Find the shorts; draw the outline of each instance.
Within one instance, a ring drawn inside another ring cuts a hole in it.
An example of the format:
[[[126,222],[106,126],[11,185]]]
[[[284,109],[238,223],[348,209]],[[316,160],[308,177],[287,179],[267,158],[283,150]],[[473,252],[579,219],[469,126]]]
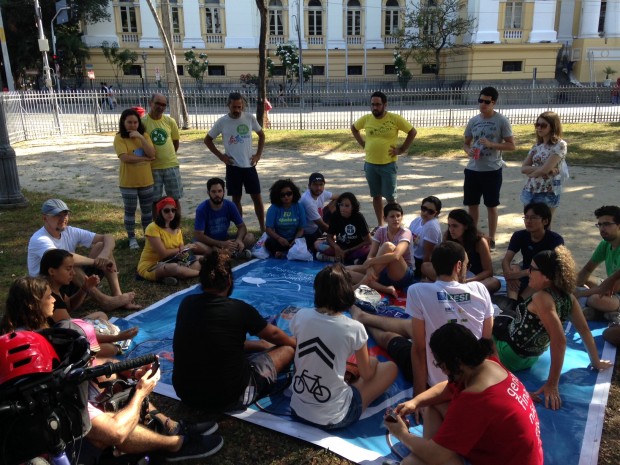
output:
[[[239,405],[245,407],[249,406],[257,400],[270,394],[276,385],[278,374],[272,359],[266,351],[249,355],[247,358],[250,366],[250,376],[248,384],[239,399]]]
[[[464,170],[465,177],[464,182],[464,197],[463,204],[467,206],[479,205],[481,196],[483,197],[485,206],[490,208],[497,207],[500,203],[500,191],[502,183],[502,168],[498,170],[480,172],[467,169]]]
[[[352,393],[352,397],[347,412],[342,420],[335,424],[321,425],[308,421],[297,415],[295,411],[292,408],[293,417],[304,423],[319,427],[320,428],[326,430],[332,430],[344,428],[357,422],[361,416],[363,409],[363,405],[360,392],[354,386],[350,386]]]
[[[389,278],[387,268],[381,271],[378,281],[381,284],[385,286],[393,286],[398,289],[406,290],[410,285],[414,283],[414,273],[413,269],[410,265],[406,271],[403,277],[398,281],[394,281]]]
[[[500,361],[507,369],[513,372],[524,370],[529,368],[534,365],[539,358],[538,356],[523,356],[516,353],[512,348],[508,342],[498,339],[494,334],[493,338]]]
[[[236,166],[226,164],[226,180],[228,196],[242,196],[242,187],[245,186],[245,192],[250,195],[262,193],[256,167],[243,168]]]
[[[414,279],[418,281],[422,279],[422,272],[421,270],[423,262],[423,259],[418,258],[413,256],[415,265],[414,272]]]
[[[370,192],[371,197],[384,197],[388,202],[392,202],[396,201],[397,181],[397,162],[394,162],[382,165],[365,162],[364,169]]]
[[[179,166],[163,169],[154,169],[152,172],[154,181],[153,192],[153,197],[154,201],[157,201],[163,197],[165,188],[165,195],[171,197],[176,200],[183,198],[183,187]]]
[[[528,191],[524,189],[521,193],[520,199],[524,206],[533,203],[542,203],[546,204],[550,208],[556,208],[560,205],[560,200],[561,192],[557,195],[553,192],[547,192],[535,193]]]
[[[394,361],[402,373],[404,377],[408,382],[413,383],[413,377],[411,353],[412,345],[412,341],[402,336],[392,337],[386,348],[387,353]]]

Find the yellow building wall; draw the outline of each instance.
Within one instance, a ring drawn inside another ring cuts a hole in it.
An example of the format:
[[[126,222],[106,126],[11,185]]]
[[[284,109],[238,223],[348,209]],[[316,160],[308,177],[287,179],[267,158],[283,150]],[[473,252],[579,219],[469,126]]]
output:
[[[620,38],[591,38],[587,39],[575,39],[572,45],[572,55],[569,60],[574,61],[573,68],[573,73],[577,80],[584,83],[602,83],[605,79],[605,75],[602,70],[608,66],[617,71],[616,74],[609,77],[614,82],[620,75],[620,47]],[[589,59],[588,54],[588,49],[594,49],[597,56],[593,59]]]

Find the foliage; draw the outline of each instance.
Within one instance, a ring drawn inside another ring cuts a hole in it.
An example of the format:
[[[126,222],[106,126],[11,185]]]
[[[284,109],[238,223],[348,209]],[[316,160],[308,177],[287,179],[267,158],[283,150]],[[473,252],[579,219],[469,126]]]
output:
[[[243,86],[257,86],[259,83],[259,76],[254,74],[246,73],[248,74],[241,74],[240,77],[240,81]]]
[[[299,56],[297,47],[294,43],[290,42],[285,44],[281,44],[276,47],[276,55],[280,60],[281,63],[284,68],[284,74],[288,83],[293,83],[294,80],[299,81]],[[303,65],[303,79],[306,83],[310,78],[312,71],[312,67],[308,65]]]
[[[412,73],[408,70],[406,66],[406,62],[405,58],[401,55],[400,50],[395,49],[393,53],[393,61],[398,79],[400,85],[403,90],[407,87],[408,82],[412,79]]]
[[[607,67],[603,69],[603,72],[606,76],[605,80],[609,79],[609,76],[617,73],[618,72],[609,66],[607,66]]]
[[[60,58],[59,63],[61,76],[83,77],[83,72],[82,70],[84,62],[90,57],[90,52],[88,48],[81,39],[82,34],[77,25],[65,25],[58,28],[56,46],[57,50],[57,54]]]
[[[111,45],[106,41],[102,41],[101,48],[104,56],[111,66],[115,76],[118,87],[120,87],[119,76],[121,72],[128,72],[131,65],[137,61],[138,57],[137,53],[128,49],[120,51],[118,44],[114,41]]]
[[[466,49],[471,47],[471,43],[466,41],[465,36],[473,33],[476,28],[476,19],[461,14],[466,11],[466,0],[429,0],[425,2],[411,2],[406,13],[403,28],[398,31],[399,47],[405,51],[405,59],[411,57],[421,64],[435,64],[435,75],[439,76],[441,65],[442,50],[445,56],[460,54]]]
[[[204,53],[200,53],[197,57],[193,50],[188,50],[190,51],[186,51],[184,55],[186,60],[189,64],[187,68],[189,75],[193,78],[200,84],[203,82],[204,76],[208,69],[208,55]]]

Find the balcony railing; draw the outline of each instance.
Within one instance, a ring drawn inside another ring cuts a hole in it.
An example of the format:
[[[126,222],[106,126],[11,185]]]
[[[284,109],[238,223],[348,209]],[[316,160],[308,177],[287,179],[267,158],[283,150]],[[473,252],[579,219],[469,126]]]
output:
[[[175,44],[180,44],[182,41],[182,35],[180,34],[175,33],[174,35],[173,33],[173,40]]]
[[[504,39],[521,39],[523,35],[523,31],[520,29],[507,29],[509,30],[504,30]]]
[[[398,44],[398,40],[396,37],[392,36],[385,36],[384,39],[384,45],[387,46],[394,46]]]
[[[121,36],[121,41],[124,43],[138,43],[139,39],[139,35],[136,33],[122,33]]]
[[[204,38],[206,44],[222,44],[223,42],[223,35],[221,34],[206,34],[205,33]]]
[[[279,45],[283,44],[287,41],[286,40],[285,36],[281,35],[270,35],[269,37],[268,44],[271,45]]]
[[[347,44],[350,45],[361,45],[362,43],[362,36],[347,36]]]
[[[324,43],[324,38],[321,36],[309,36],[307,41],[308,43],[308,45],[323,45]]]

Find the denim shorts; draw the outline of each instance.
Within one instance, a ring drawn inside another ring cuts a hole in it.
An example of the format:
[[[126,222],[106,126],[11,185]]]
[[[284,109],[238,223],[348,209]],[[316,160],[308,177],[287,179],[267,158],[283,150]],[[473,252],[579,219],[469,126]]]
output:
[[[378,282],[385,286],[393,286],[398,289],[406,290],[415,280],[413,268],[410,265],[401,279],[397,281],[395,281],[389,278],[387,269],[382,270],[379,277]]]
[[[297,415],[295,411],[292,409],[293,417],[299,420],[303,423],[313,425],[325,430],[332,430],[344,428],[358,421],[363,411],[363,405],[361,395],[359,391],[354,386],[350,386],[352,391],[352,396],[348,410],[344,418],[339,422],[335,424],[321,425],[308,421]]]
[[[561,192],[556,195],[554,192],[547,192],[535,193],[528,191],[524,189],[521,193],[520,199],[523,205],[527,205],[531,203],[542,203],[546,204],[550,208],[557,208],[560,203]]]

